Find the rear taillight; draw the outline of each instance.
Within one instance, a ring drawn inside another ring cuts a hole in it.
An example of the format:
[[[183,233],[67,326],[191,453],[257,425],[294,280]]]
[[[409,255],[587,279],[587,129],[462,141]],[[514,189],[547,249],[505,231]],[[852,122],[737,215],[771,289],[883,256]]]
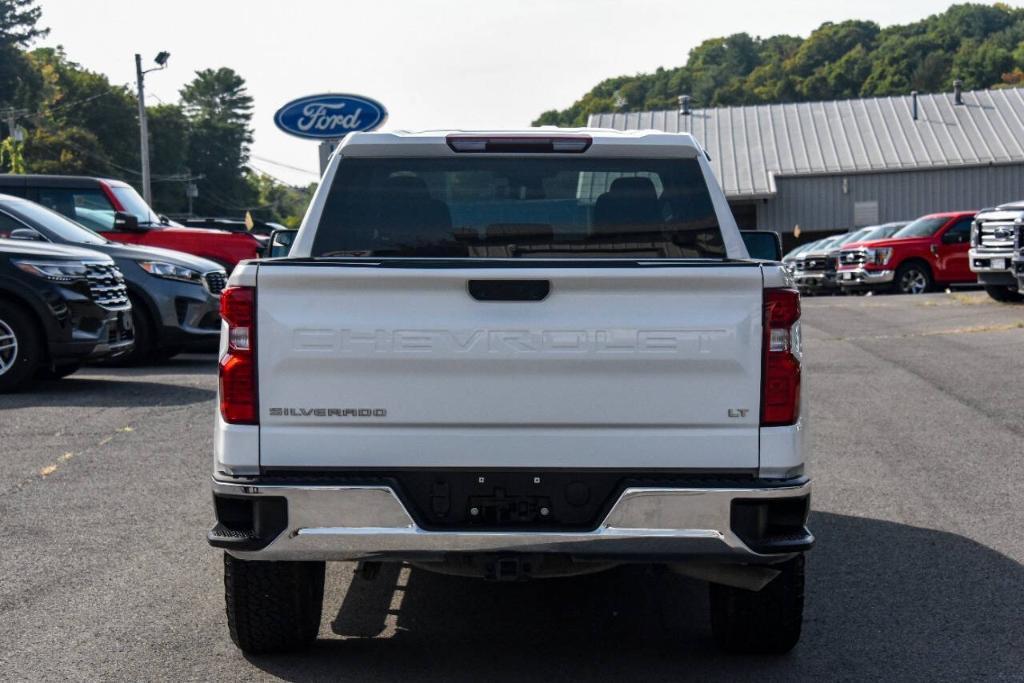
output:
[[[794,289],[766,289],[764,295],[763,351],[763,372],[761,426],[781,426],[794,424],[799,417],[800,403],[801,347],[800,334],[800,294]]]
[[[248,287],[228,287],[221,293],[220,306],[221,317],[227,326],[228,343],[226,352],[220,360],[219,367],[220,393],[220,408],[223,421],[233,424],[258,424],[255,348],[255,289]]]

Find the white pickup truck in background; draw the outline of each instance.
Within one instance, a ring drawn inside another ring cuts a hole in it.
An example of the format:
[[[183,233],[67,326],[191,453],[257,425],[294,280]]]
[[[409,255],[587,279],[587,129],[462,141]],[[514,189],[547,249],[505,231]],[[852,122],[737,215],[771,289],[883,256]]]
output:
[[[1024,303],[1024,290],[1020,289],[1014,262],[1020,256],[1015,248],[1015,236],[1024,224],[1024,202],[1016,201],[980,211],[976,216],[972,225],[969,259],[970,269],[977,274],[978,280],[992,299],[1006,303]]]
[[[227,616],[234,643],[249,653],[299,649],[319,633],[326,561],[405,562],[424,569],[497,580],[518,580],[585,573],[624,563],[661,563],[710,583],[711,626],[716,639],[728,651],[782,653],[799,640],[803,610],[804,554],[814,541],[805,525],[811,493],[801,451],[799,295],[780,263],[750,259],[704,152],[691,136],[648,132],[537,129],[502,133],[352,133],[334,155],[288,257],[243,263],[235,269],[222,296],[223,331],[213,484],[216,520],[208,541],[224,551]]]

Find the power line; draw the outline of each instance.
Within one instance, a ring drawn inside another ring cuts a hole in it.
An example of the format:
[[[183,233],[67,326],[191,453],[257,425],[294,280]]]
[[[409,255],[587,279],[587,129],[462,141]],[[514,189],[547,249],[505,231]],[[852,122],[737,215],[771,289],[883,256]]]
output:
[[[250,157],[259,161],[283,168],[312,175],[319,177],[319,174],[308,169],[298,167],[280,162],[267,158],[251,154]]]
[[[4,109],[5,113],[12,112],[15,117],[27,117],[34,118],[42,116],[49,115],[66,108],[82,105],[109,94],[109,92],[102,92],[76,101],[62,102],[53,106],[46,106],[35,110],[24,108],[17,108],[9,107]]]
[[[291,186],[291,184],[272,174],[254,165],[250,162],[246,163],[246,167],[260,174],[268,177],[282,185]]]

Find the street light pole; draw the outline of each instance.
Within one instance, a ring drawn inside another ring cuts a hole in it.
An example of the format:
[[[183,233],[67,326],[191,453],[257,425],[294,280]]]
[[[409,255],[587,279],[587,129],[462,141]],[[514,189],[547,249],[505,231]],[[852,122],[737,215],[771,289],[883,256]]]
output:
[[[148,205],[152,204],[149,149],[147,113],[144,96],[144,72],[142,68],[142,62],[141,55],[136,52],[135,57],[137,77],[137,91],[139,115],[141,168],[143,189],[143,197]]]

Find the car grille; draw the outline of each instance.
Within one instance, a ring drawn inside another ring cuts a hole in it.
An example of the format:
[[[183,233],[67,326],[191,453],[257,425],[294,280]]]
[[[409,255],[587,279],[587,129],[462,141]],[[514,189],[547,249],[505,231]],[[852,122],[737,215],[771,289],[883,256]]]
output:
[[[1013,248],[1015,227],[1014,221],[1000,220],[979,221],[977,234],[978,248],[983,250],[1000,251],[1009,251]]]
[[[206,274],[205,279],[208,290],[213,294],[218,295],[225,289],[227,280],[226,274],[222,271],[215,271]]]
[[[858,265],[865,264],[867,260],[867,254],[865,250],[858,249],[858,250],[845,251],[841,252],[839,262],[841,266]]]
[[[837,271],[838,263],[840,252],[831,252],[828,256],[826,260],[826,264],[825,269],[827,274],[833,274]]]
[[[808,257],[801,262],[800,269],[807,272],[822,271],[826,271],[828,258],[824,255],[820,256]]]
[[[124,278],[120,270],[114,264],[100,263],[86,263],[86,276],[93,299],[97,304],[109,308],[121,308],[130,304]]]

